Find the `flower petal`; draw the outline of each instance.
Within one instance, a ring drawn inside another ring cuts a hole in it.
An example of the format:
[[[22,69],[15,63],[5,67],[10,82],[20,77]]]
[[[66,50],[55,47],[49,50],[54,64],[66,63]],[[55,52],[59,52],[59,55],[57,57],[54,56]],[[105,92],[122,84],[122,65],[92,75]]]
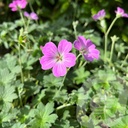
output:
[[[10,8],[13,8],[14,6],[14,4],[13,3],[15,2],[11,3],[9,5]]]
[[[24,14],[25,17],[30,17],[29,13],[25,11]]]
[[[88,48],[93,47],[95,48],[95,46],[90,39],[87,39],[86,42],[86,44],[85,44],[87,48],[90,47]]]
[[[76,56],[72,53],[68,53],[64,55],[64,63],[66,67],[73,67],[75,65],[76,61]]]
[[[119,7],[117,7],[117,11],[116,9],[115,13],[120,14],[124,14],[125,12],[123,11],[125,10]]]
[[[92,54],[91,52],[93,58],[96,58],[94,59],[98,60],[100,55],[100,51],[96,49],[92,50]]]
[[[36,13],[32,12],[30,14],[30,18],[34,20],[38,20],[38,17]]]
[[[58,49],[59,53],[69,53],[67,52],[71,51],[72,47],[72,43],[67,41],[68,40],[63,39],[59,42]]]
[[[63,76],[66,75],[67,70],[66,72],[66,67],[62,62],[60,63],[56,63],[53,68],[52,71],[54,76],[57,77]]]
[[[99,50],[95,49],[91,50],[88,54],[84,54],[84,58],[89,61],[93,61],[94,59],[98,60],[99,58],[100,53]]]
[[[24,9],[25,8],[27,4],[27,0],[13,0],[13,2],[9,4],[9,8],[10,7],[12,11],[17,11],[19,9],[17,8]]]
[[[77,40],[74,41],[74,46],[77,50],[81,50],[81,49],[85,48],[86,40],[83,36],[78,36]]]
[[[46,55],[51,56],[52,55],[56,55],[58,52],[56,45],[52,42],[47,42],[49,43],[46,43],[44,47],[41,47],[42,51],[43,54]]]
[[[83,55],[85,59],[86,60],[92,62],[94,59],[90,54],[85,54]]]
[[[21,0],[21,8],[24,9],[25,8],[27,4],[27,0]]]
[[[46,70],[52,68],[54,66],[56,62],[55,63],[54,57],[50,56],[43,56],[42,58],[41,56],[40,63],[41,65],[43,70]]]
[[[126,12],[125,14],[124,12],[123,17],[128,18],[128,14]]]
[[[86,46],[86,41],[87,41],[85,37],[83,36],[78,36],[78,41],[81,42],[81,43],[83,47]]]
[[[101,10],[96,14],[91,17],[96,21],[97,20],[99,20],[105,17],[106,13],[104,9]]]
[[[82,49],[82,45],[81,42],[80,42],[77,40],[75,40],[74,43],[74,47],[78,50],[80,51]]]

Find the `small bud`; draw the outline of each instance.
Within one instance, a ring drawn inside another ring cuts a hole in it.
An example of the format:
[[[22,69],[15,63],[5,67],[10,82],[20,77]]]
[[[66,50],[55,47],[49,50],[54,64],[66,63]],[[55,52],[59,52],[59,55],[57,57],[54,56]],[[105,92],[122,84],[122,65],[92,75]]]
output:
[[[118,37],[115,35],[111,37],[112,42],[115,42],[120,38]]]

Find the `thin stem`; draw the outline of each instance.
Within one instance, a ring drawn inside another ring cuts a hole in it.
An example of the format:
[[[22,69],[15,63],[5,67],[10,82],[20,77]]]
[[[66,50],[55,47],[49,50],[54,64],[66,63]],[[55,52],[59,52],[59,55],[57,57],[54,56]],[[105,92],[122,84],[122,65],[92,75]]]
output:
[[[64,108],[67,107],[71,106],[73,104],[64,104],[56,108],[56,110],[59,110]]]
[[[118,18],[119,17],[115,17],[111,24],[110,25],[106,33],[105,34],[105,50],[104,57],[104,61],[106,61],[106,58],[107,54],[106,56],[107,52],[107,47],[108,39],[108,35],[111,29]]]
[[[58,93],[60,91],[64,83],[67,73],[66,74],[63,78],[62,83],[58,90]],[[68,72],[70,68],[66,71]]]
[[[31,2],[29,2],[29,6],[32,12],[34,12],[34,10],[32,6]],[[36,20],[37,25],[38,23],[38,21]]]
[[[78,59],[78,58],[83,54],[79,53],[76,59],[77,61]],[[82,60],[78,66],[79,68],[80,66],[82,62]]]
[[[17,91],[20,104],[21,108],[23,105],[23,104],[20,93],[18,88],[17,86]]]
[[[121,52],[118,52],[117,56],[118,60],[121,54]]]
[[[84,61],[80,61],[79,66],[77,67],[81,67],[81,66],[83,62]]]
[[[115,43],[115,41],[112,41],[112,44],[110,56],[110,63],[111,61],[113,56],[113,52]]]
[[[77,61],[80,56],[81,56],[81,52],[80,55],[79,53],[76,59]]]
[[[30,23],[30,19],[29,17],[27,22],[26,29],[27,33],[28,32],[28,28]]]
[[[20,16],[24,25],[24,29],[26,26],[25,21],[23,17],[23,15],[21,9],[19,9]]]
[[[54,97],[56,97],[56,96],[60,91],[64,84],[64,83],[67,73],[66,74],[63,78],[62,83]],[[66,71],[68,72],[70,69],[70,68]]]
[[[78,24],[78,21],[74,21],[76,22],[73,22],[73,27],[76,40],[77,38],[77,32],[76,28]]]
[[[75,38],[76,40],[77,38],[77,33],[76,28],[74,28]]]
[[[83,61],[81,61],[78,67],[84,67],[87,63],[87,62],[86,60],[83,64]]]
[[[124,65],[124,63],[128,58],[128,54],[127,54],[124,60],[121,65],[121,69]]]
[[[34,12],[34,10],[31,4],[31,2],[29,2],[29,6],[32,12]]]
[[[57,92],[53,98],[56,97],[56,96],[60,91],[64,84],[65,79],[69,70],[71,69],[69,67],[66,74],[63,78],[62,83]],[[81,54],[79,54],[76,59],[77,60]]]
[[[85,61],[82,66],[83,68],[87,63],[87,61]]]
[[[20,70],[21,78],[21,82],[24,83],[23,73],[22,69],[22,65],[20,51],[21,53],[20,48],[20,43],[19,45],[19,50],[18,48],[19,52],[19,62],[20,68],[21,72]]]
[[[30,22],[31,21],[29,17],[28,19],[25,30],[26,32],[26,36],[28,41],[29,42],[25,43],[26,48],[29,49],[30,47],[30,42],[28,36],[29,38],[28,34],[28,30]]]

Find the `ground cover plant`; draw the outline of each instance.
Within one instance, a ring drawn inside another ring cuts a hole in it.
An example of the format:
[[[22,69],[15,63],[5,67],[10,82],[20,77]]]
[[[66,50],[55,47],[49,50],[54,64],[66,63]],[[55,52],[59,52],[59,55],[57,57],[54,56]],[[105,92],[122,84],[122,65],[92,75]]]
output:
[[[127,23],[128,19],[128,15],[127,2],[122,0],[115,0],[111,2],[102,0],[82,0],[59,0],[49,0],[45,1],[35,0],[12,0],[4,1],[0,1],[0,70],[0,128],[128,128],[128,32],[128,27]]]

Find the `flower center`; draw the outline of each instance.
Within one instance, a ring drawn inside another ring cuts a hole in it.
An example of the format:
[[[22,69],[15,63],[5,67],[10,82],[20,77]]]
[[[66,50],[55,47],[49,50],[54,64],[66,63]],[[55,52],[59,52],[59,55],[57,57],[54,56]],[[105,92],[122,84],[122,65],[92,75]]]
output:
[[[63,56],[59,54],[55,57],[57,62],[60,61],[62,61],[63,57]]]
[[[85,48],[83,48],[82,50],[81,48],[81,53],[84,54],[85,54],[89,51]]]

